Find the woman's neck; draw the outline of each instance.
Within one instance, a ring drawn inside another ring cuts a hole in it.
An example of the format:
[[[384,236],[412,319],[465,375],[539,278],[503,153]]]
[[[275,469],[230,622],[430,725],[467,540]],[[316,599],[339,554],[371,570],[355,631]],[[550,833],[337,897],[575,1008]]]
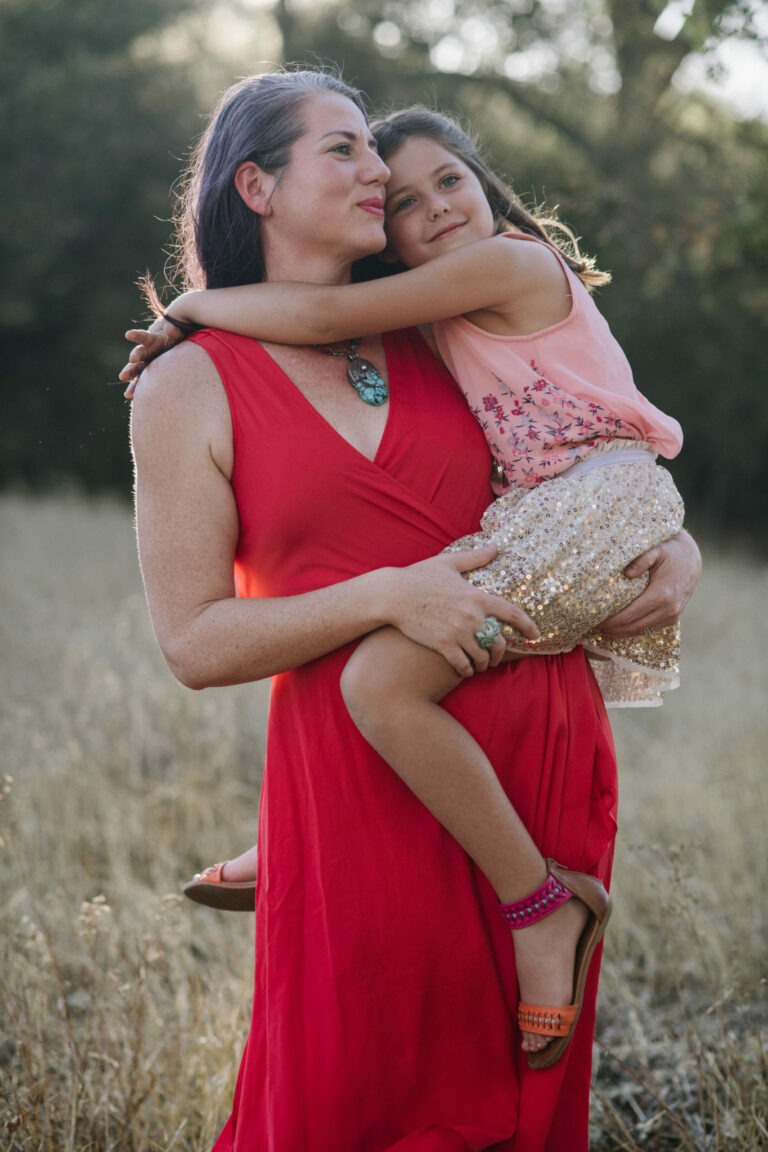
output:
[[[264,252],[267,281],[292,281],[334,285],[348,283],[351,277],[351,260],[349,256],[340,254],[336,257],[323,253],[307,251],[280,250],[278,246],[265,243]]]

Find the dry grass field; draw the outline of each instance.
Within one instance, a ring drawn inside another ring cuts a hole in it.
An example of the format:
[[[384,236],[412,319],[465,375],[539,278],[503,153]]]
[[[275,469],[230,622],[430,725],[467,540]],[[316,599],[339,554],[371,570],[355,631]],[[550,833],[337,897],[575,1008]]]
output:
[[[251,919],[199,909],[178,897],[180,882],[200,866],[254,840],[266,698],[264,685],[192,694],[174,683],[157,650],[143,602],[129,512],[113,504],[8,498],[0,503],[2,618],[0,865],[0,1146],[14,1152],[138,1152],[208,1150],[226,1114],[248,1021],[252,956]],[[765,567],[708,555],[701,588],[686,617],[684,687],[659,711],[613,713],[622,780],[621,827],[615,886],[617,908],[607,940],[596,1047],[592,1146],[596,1151],[681,1149],[744,1152],[768,1148],[766,890],[768,883],[768,675],[767,581]]]

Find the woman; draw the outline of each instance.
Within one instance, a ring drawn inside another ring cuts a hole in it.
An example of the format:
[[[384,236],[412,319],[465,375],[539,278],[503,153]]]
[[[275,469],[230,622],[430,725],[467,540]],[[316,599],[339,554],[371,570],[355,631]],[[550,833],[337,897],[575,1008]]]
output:
[[[466,679],[445,704],[483,746],[531,836],[519,862],[520,897],[540,886],[546,871],[542,855],[608,880],[615,832],[615,759],[600,696],[582,652],[500,666],[500,646],[486,653],[476,638],[488,614],[524,629],[530,625],[518,608],[465,584],[459,572],[490,560],[492,552],[436,556],[446,543],[474,529],[488,498],[489,464],[486,443],[455,386],[414,331],[363,340],[356,352],[373,365],[390,395],[384,405],[367,405],[345,379],[346,362],[315,349],[268,346],[220,332],[204,332],[151,365],[135,395],[133,421],[139,540],[150,608],[164,655],[180,681],[195,688],[274,677],[259,828],[254,1011],[232,1111],[215,1150],[275,1149],[284,1152],[438,1152],[496,1146],[516,1152],[575,1152],[585,1148],[596,969],[593,963],[581,1019],[566,1055],[545,1073],[529,1070],[512,1021],[518,983],[571,979],[579,926],[561,928],[549,945],[540,937],[518,975],[511,943],[491,890],[458,847],[357,733],[343,706],[338,679],[357,638],[387,623],[443,655]],[[332,77],[296,72],[246,80],[226,94],[198,153],[190,195],[198,245],[187,271],[192,285],[219,286],[265,279],[345,282],[354,261],[383,248],[383,191],[388,172],[374,150],[358,95]],[[696,548],[683,536],[648,555],[638,568],[655,567],[651,586],[613,627],[663,625],[677,616],[697,571]]]

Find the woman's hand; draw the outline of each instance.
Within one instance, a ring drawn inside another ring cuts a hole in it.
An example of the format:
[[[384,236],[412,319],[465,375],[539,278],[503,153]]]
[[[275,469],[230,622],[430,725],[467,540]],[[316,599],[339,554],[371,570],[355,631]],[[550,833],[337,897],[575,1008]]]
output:
[[[158,317],[148,329],[132,329],[125,332],[125,337],[137,345],[131,351],[128,362],[119,374],[119,380],[129,383],[123,395],[128,399],[132,399],[139,376],[149,362],[182,340],[184,336],[181,330],[161,317]]]
[[[602,623],[600,627],[605,634],[620,638],[638,635],[647,629],[656,630],[674,623],[678,620],[696,588],[701,572],[701,557],[697,545],[687,532],[682,531],[669,540],[651,549],[635,560],[625,570],[625,575],[632,580],[649,571],[650,580],[644,592],[622,610]]]
[[[460,677],[465,677],[497,665],[505,655],[506,643],[500,636],[490,650],[480,648],[475,634],[482,630],[486,617],[494,616],[501,622],[512,625],[530,639],[537,639],[540,633],[532,620],[518,607],[499,597],[476,588],[462,579],[460,573],[487,565],[496,555],[496,545],[490,544],[474,550],[443,554],[401,569],[394,569],[386,608],[389,621],[409,638],[443,656]]]

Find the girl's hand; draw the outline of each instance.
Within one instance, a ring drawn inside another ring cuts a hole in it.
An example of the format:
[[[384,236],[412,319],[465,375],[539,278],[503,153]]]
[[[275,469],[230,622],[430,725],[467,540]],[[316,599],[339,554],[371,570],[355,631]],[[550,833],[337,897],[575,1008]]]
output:
[[[476,588],[462,579],[460,573],[484,566],[495,557],[497,549],[493,543],[474,550],[439,555],[401,569],[394,569],[387,604],[388,621],[411,639],[443,656],[460,677],[465,677],[497,665],[504,656],[506,648],[503,638],[498,639],[491,650],[480,648],[475,634],[482,630],[486,617],[494,616],[500,621],[514,626],[530,639],[537,639],[540,633],[532,620],[518,607],[501,598]]]
[[[625,570],[627,578],[637,578],[646,572],[650,572],[650,580],[644,592],[623,609],[600,625],[601,631],[616,637],[637,636],[647,629],[656,630],[674,623],[678,620],[696,588],[701,572],[701,557],[697,546],[687,532],[683,531],[667,541],[651,549],[631,563]]]
[[[127,399],[133,398],[138,377],[150,361],[179,342],[184,338],[182,331],[174,325],[159,316],[147,330],[132,329],[125,332],[125,337],[136,344],[130,354],[128,362],[119,374],[119,380],[129,382],[124,394]]]

